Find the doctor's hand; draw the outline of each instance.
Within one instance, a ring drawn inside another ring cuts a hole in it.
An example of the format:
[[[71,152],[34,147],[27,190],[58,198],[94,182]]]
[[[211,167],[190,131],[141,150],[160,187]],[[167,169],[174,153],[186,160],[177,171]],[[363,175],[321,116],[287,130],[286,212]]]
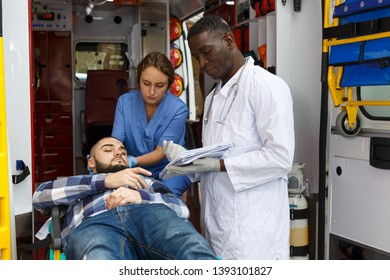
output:
[[[163,143],[164,154],[169,161],[171,161],[174,159],[175,159],[181,155],[186,149],[180,145],[176,144],[172,141],[168,141],[164,140]]]
[[[185,166],[172,166],[168,168],[168,171],[178,174],[187,174],[205,172],[217,172],[221,171],[220,159],[208,157],[207,158],[203,158],[195,160],[190,164]]]

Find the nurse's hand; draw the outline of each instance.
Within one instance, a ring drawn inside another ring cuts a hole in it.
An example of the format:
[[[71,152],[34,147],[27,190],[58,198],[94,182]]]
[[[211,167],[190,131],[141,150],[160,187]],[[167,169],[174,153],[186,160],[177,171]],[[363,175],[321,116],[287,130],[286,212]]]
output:
[[[204,172],[217,172],[221,171],[221,167],[220,160],[216,158],[206,157],[208,158],[203,158],[195,160],[190,164],[185,166],[172,166],[168,168],[168,171],[178,174],[190,174]]]
[[[131,155],[128,155],[128,167],[131,168],[136,167],[138,163],[135,157]]]
[[[176,144],[172,141],[168,141],[164,140],[163,143],[164,155],[165,153],[166,158],[170,161],[179,157],[186,149],[180,145],[178,144]]]

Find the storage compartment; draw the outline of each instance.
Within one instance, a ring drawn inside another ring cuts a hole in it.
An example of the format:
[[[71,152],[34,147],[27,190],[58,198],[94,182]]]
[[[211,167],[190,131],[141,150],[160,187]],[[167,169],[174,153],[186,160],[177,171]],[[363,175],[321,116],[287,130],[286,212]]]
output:
[[[34,106],[35,106],[35,112],[38,113],[72,113],[72,103],[70,102],[36,102]]]
[[[39,182],[42,182],[54,180],[58,178],[59,177],[63,177],[72,176],[73,174],[73,164],[62,164],[56,165],[58,164],[54,164],[52,165],[41,165],[37,168],[36,173],[36,177]]]
[[[67,163],[72,164],[73,160],[73,152],[72,147],[68,148],[57,148],[54,147],[50,148],[41,148],[36,150],[35,157],[36,163],[45,165],[50,164]]]
[[[34,64],[36,90],[34,102],[34,152],[35,164],[34,169],[35,175],[35,183],[39,184],[46,181],[57,179],[57,177],[68,176],[74,175],[73,160],[74,162],[73,135],[73,115],[72,92],[72,43],[71,32],[65,31],[33,31],[33,41],[35,57]]]
[[[37,113],[35,118],[35,122],[36,128],[43,129],[41,130],[48,129],[71,129],[73,125],[72,120],[72,114],[68,113]]]
[[[67,147],[71,148],[73,145],[73,136],[72,131],[60,130],[61,131],[52,130],[48,131],[44,130],[40,130],[35,133],[35,145],[36,151],[40,147],[50,148],[64,146],[62,147]]]

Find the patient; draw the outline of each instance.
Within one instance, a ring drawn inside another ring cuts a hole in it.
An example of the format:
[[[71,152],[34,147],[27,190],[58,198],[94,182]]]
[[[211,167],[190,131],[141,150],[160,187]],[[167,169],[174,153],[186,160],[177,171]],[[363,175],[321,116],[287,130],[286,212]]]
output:
[[[83,175],[70,177],[47,182],[40,185],[33,196],[33,207],[44,214],[50,213],[50,208],[55,205],[64,205],[68,207],[65,215],[61,234],[63,246],[63,251],[67,259],[104,259],[127,260],[154,259],[217,259],[207,242],[188,221],[189,211],[185,204],[164,185],[160,182],[143,177],[152,175],[149,171],[141,168],[128,168],[128,159],[126,149],[120,141],[112,137],[107,137],[100,140],[92,147],[88,165],[96,175]]]

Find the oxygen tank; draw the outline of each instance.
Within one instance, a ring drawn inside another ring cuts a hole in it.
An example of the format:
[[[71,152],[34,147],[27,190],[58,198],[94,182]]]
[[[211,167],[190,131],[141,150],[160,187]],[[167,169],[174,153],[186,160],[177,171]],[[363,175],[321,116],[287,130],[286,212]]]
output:
[[[294,163],[291,171],[288,176],[289,181],[288,183],[290,218],[290,259],[295,260],[308,260],[309,258],[308,214],[308,206],[307,201],[303,194],[305,189],[304,180],[302,169],[306,165],[302,163]]]

